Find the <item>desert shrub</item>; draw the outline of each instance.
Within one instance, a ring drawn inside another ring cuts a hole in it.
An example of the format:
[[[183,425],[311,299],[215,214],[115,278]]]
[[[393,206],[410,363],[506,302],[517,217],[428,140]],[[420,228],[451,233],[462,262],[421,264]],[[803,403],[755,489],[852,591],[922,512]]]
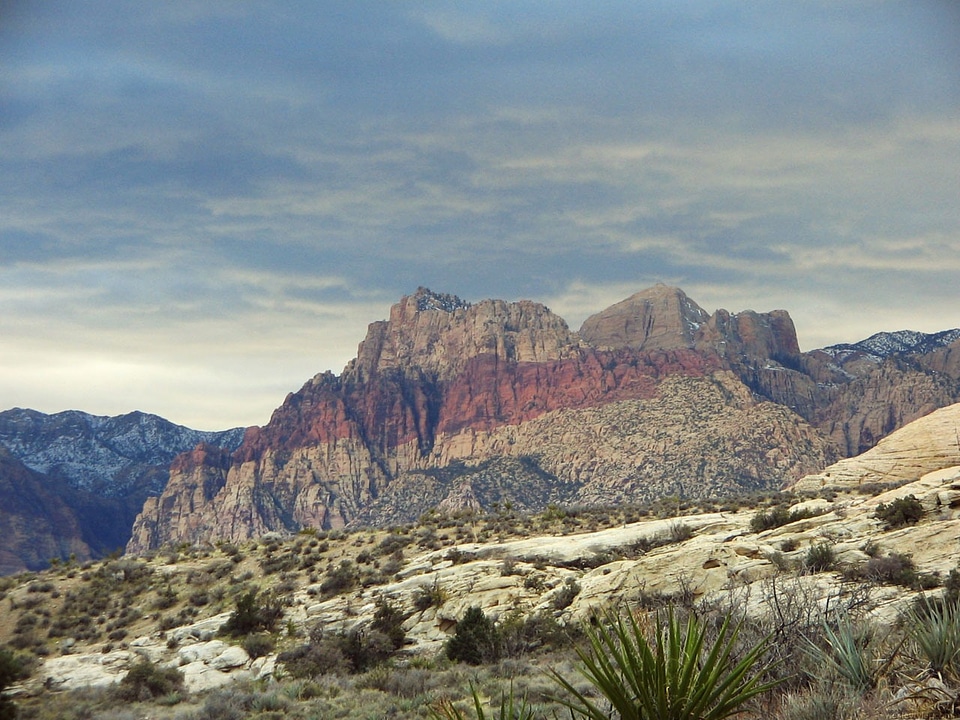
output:
[[[730,617],[726,616],[718,631],[690,613],[683,627],[671,607],[664,617],[658,617],[650,640],[648,624],[631,614],[624,618],[607,618],[597,627],[588,630],[589,646],[578,650],[581,663],[580,672],[602,699],[599,703],[593,692],[585,692],[554,670],[552,676],[570,697],[559,700],[578,716],[592,720],[608,720],[612,709],[619,718],[658,718],[662,720],[719,720],[739,713],[743,705],[751,699],[773,688],[777,682],[763,680],[769,666],[759,666],[769,646],[769,638],[760,641],[735,659],[735,650],[741,626],[731,628]]]
[[[518,610],[510,613],[501,620],[498,627],[500,639],[501,655],[515,658],[547,649],[554,649],[568,646],[580,635],[576,629],[563,626],[551,614],[539,612],[531,615],[526,615]]]
[[[684,542],[694,536],[694,530],[689,524],[679,521],[675,521],[670,524],[668,531],[668,538],[673,543],[679,543]]]
[[[781,542],[781,550],[784,552],[791,552],[795,550],[799,547],[799,543],[798,539],[794,538],[787,538]]]
[[[883,521],[887,530],[894,529],[917,523],[924,516],[924,510],[919,500],[913,494],[893,500],[890,504],[881,503],[877,506],[874,517]]]
[[[381,633],[388,638],[394,650],[400,649],[406,643],[406,635],[403,625],[405,618],[400,609],[383,598],[379,598],[377,604],[377,609],[370,627],[374,631]]]
[[[259,560],[259,564],[263,572],[267,575],[294,569],[299,562],[297,556],[293,552],[276,553],[270,550],[270,546],[267,547],[268,554]]]
[[[246,636],[242,643],[242,647],[253,660],[266,655],[273,651],[275,647],[275,643],[273,639],[269,634],[263,633],[257,633]]]
[[[811,572],[823,572],[832,569],[836,563],[835,553],[831,544],[827,542],[820,542],[810,546],[804,558],[803,563],[804,568]]]
[[[204,590],[199,590],[192,593],[188,596],[188,602],[191,606],[198,607],[202,607],[210,603],[210,595]]]
[[[339,645],[352,673],[362,673],[385,662],[393,655],[396,649],[391,638],[379,631],[371,629],[363,630],[355,629],[346,633],[335,636],[335,640]]]
[[[397,638],[371,627],[365,629],[355,628],[347,632],[325,633],[319,627],[311,631],[309,642],[291,650],[280,653],[277,660],[293,678],[310,678],[346,670],[352,673],[361,673],[388,660],[400,646],[396,644]]]
[[[0,648],[0,720],[12,720],[17,717],[17,707],[13,702],[3,694],[7,688],[18,680],[25,679],[29,674],[29,664],[18,654],[6,648]]]
[[[340,643],[335,636],[326,634],[317,628],[310,632],[310,642],[280,653],[277,657],[277,662],[283,665],[287,673],[294,678],[311,678],[345,669],[346,663],[345,657]]]
[[[206,697],[201,712],[195,716],[187,716],[193,720],[244,720],[251,716],[256,695],[232,687],[214,691]]]
[[[573,577],[567,577],[562,585],[553,596],[552,603],[555,610],[562,610],[570,606],[581,590],[580,586]]]
[[[492,620],[485,615],[479,607],[475,606],[469,608],[461,620],[457,623],[455,635],[448,640],[445,647],[445,651],[448,658],[453,661],[476,665],[483,663],[495,662],[500,656],[500,643],[499,634]]]
[[[866,579],[883,584],[898,585],[909,588],[914,587],[918,579],[915,563],[909,555],[894,553],[890,553],[884,557],[873,557],[865,563],[863,574]]]
[[[414,590],[413,595],[413,605],[416,610],[422,612],[431,607],[441,607],[447,598],[447,594],[439,584],[438,579],[431,585],[423,584]]]
[[[350,560],[342,560],[339,565],[328,572],[327,575],[320,585],[320,590],[323,595],[330,596],[340,594],[355,587],[359,580],[359,576],[355,565]]]
[[[767,512],[761,510],[757,512],[751,520],[750,526],[752,531],[757,533],[776,528],[794,522],[823,514],[823,510],[801,509],[791,511],[786,506],[780,505]]]
[[[160,610],[168,609],[177,603],[178,595],[171,585],[166,584],[157,591],[157,597],[152,606],[153,609]]]
[[[114,689],[113,693],[118,699],[130,702],[147,700],[173,694],[182,690],[184,679],[182,672],[174,668],[159,668],[148,660],[144,659],[130,668],[127,674]]]
[[[283,614],[283,610],[279,602],[276,598],[265,594],[258,599],[259,593],[255,588],[237,597],[235,610],[220,630],[220,635],[243,636],[263,631],[272,632]]]

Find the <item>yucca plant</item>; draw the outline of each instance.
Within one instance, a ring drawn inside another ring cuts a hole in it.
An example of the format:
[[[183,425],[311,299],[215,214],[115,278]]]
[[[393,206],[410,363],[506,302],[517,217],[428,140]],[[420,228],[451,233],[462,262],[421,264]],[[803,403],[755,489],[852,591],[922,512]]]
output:
[[[707,627],[691,613],[684,627],[677,618],[671,605],[664,618],[659,611],[653,642],[649,640],[636,616],[610,617],[598,627],[588,631],[589,647],[577,651],[581,661],[580,671],[602,699],[588,696],[555,671],[551,674],[570,697],[556,699],[579,716],[591,720],[607,720],[612,717],[628,720],[717,720],[737,714],[749,700],[776,686],[780,681],[763,681],[770,665],[758,666],[769,647],[770,637],[763,639],[738,660],[733,657],[741,625],[731,628],[730,617],[725,619],[715,639],[707,639]]]
[[[928,663],[932,672],[955,679],[960,678],[960,601],[945,599],[939,602],[932,602],[924,598],[918,604],[911,607],[906,614],[906,626],[910,637]]]
[[[818,678],[824,681],[830,681],[830,674],[838,675],[855,691],[863,693],[876,687],[880,678],[895,658],[899,647],[885,661],[880,662],[869,634],[857,628],[845,612],[838,617],[835,628],[825,619],[822,625],[823,636],[827,647],[822,647],[807,638],[806,651],[817,667],[827,670]]]
[[[509,693],[501,693],[499,713],[495,716],[491,715],[489,720],[536,720],[537,716],[534,710],[526,703],[526,699],[522,697],[519,701],[515,699],[512,684]],[[442,700],[429,710],[432,720],[467,720],[467,716],[449,700]],[[488,720],[482,701],[476,688],[471,685],[471,693],[474,706],[475,720]]]

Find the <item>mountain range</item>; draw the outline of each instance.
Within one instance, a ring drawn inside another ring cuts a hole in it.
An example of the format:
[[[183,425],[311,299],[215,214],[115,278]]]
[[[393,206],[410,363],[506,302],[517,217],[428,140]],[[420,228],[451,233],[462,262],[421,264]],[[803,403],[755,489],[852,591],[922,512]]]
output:
[[[169,544],[248,539],[269,532],[410,522],[425,513],[486,511],[500,506],[535,512],[549,505],[598,505],[647,501],[663,497],[706,498],[782,488],[840,459],[860,454],[899,427],[960,399],[960,329],[931,334],[903,331],[878,334],[860,342],[801,352],[792,320],[786,310],[708,313],[679,289],[658,284],[588,318],[577,332],[541,303],[489,300],[473,303],[422,288],[393,305],[388,319],[371,323],[355,357],[340,374],[320,373],[285,399],[266,426],[204,435],[138,412],[121,418],[93,418],[78,412],[47,416],[24,410],[0,412],[0,476],[4,497],[22,497],[0,516],[9,529],[1,570],[33,567],[61,554],[98,555],[126,544],[127,552],[141,553]],[[54,533],[41,519],[59,514]]]
[[[0,574],[48,566],[49,559],[73,556],[82,561],[122,549],[129,539],[130,529],[147,496],[160,494],[168,482],[170,462],[179,454],[205,442],[235,449],[243,439],[244,428],[215,432],[203,432],[176,425],[156,415],[134,412],[111,418],[75,411],[46,414],[27,409],[15,408],[0,412],[0,529]]]
[[[851,346],[801,352],[792,320],[785,310],[708,313],[679,289],[658,284],[588,318],[577,332],[541,303],[486,300],[474,304],[423,288],[393,305],[388,319],[372,323],[354,358],[339,375],[322,372],[286,398],[265,427],[251,429],[235,452],[205,444],[175,459],[164,493],[146,500],[126,549],[137,554],[171,543],[204,543],[221,539],[244,540],[267,532],[409,522],[428,512],[487,511],[497,506],[539,511],[549,504],[590,505],[647,501],[666,496],[705,498],[781,488],[842,458],[858,455],[904,424],[960,399],[960,332],[932,334],[890,333]]]

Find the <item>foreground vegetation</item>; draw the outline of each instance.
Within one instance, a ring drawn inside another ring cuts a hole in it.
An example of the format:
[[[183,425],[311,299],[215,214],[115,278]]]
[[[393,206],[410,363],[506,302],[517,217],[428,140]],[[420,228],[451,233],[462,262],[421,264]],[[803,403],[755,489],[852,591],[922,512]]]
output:
[[[174,720],[212,720],[238,718],[590,718],[773,718],[779,720],[851,720],[855,718],[950,717],[960,714],[960,572],[941,577],[919,570],[908,555],[883,551],[877,542],[863,544],[863,563],[842,563],[824,539],[767,559],[779,571],[753,589],[732,584],[724,594],[701,597],[689,587],[668,594],[639,587],[623,593],[588,618],[575,619],[566,611],[581,590],[572,576],[557,584],[548,603],[535,611],[507,610],[492,616],[473,606],[460,615],[445,644],[428,652],[415,651],[407,634],[410,616],[443,606],[447,599],[443,586],[423,584],[402,602],[381,595],[369,620],[351,627],[292,622],[294,596],[322,601],[376,588],[401,572],[416,553],[441,550],[452,564],[470,560],[460,548],[464,542],[583,532],[646,518],[748,508],[755,533],[816,517],[816,509],[787,510],[795,498],[774,495],[693,507],[671,499],[654,506],[585,511],[555,508],[536,516],[518,516],[506,508],[488,516],[424,517],[418,525],[349,533],[309,531],[290,539],[268,537],[242,545],[222,543],[216,548],[169,548],[149,559],[113,558],[99,564],[59,564],[47,572],[0,579],[0,598],[8,607],[0,618],[0,686],[15,686],[29,675],[39,660],[84,649],[108,653],[141,636],[167,637],[168,648],[177,646],[173,628],[223,611],[231,614],[219,637],[244,648],[249,657],[277,657],[272,677],[242,680],[206,692],[188,693],[179,669],[142,661],[111,689],[68,691],[40,687],[0,701],[0,718],[170,718]],[[600,567],[689,540],[695,531],[678,516],[666,531],[625,549],[584,560],[585,567]],[[921,598],[895,618],[874,616],[877,591],[894,586]],[[915,499],[880,507],[876,520],[893,529],[925,521]],[[544,583],[547,573],[504,558],[500,571],[503,576],[523,575],[523,584]],[[826,600],[812,593],[810,582],[826,572],[839,582]]]

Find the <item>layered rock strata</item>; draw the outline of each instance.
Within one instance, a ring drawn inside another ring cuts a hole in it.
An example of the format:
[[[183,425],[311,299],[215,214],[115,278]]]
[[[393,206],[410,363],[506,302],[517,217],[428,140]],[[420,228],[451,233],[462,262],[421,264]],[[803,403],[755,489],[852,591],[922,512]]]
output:
[[[837,353],[801,353],[793,323],[786,311],[709,314],[677,289],[657,285],[589,318],[578,333],[539,303],[488,300],[473,304],[421,288],[392,307],[389,319],[371,324],[355,358],[340,375],[321,373],[287,398],[265,427],[251,430],[233,454],[202,447],[176,461],[165,493],[145,503],[127,550],[141,552],[172,542],[206,542],[221,538],[240,540],[271,531],[293,532],[303,527],[337,528],[351,523],[380,524],[412,519],[428,509],[488,509],[496,502],[537,510],[550,502],[598,504],[649,500],[666,495],[705,497],[781,487],[872,444],[896,428],[960,397],[950,346],[936,346],[943,357],[894,355],[852,372]]]

